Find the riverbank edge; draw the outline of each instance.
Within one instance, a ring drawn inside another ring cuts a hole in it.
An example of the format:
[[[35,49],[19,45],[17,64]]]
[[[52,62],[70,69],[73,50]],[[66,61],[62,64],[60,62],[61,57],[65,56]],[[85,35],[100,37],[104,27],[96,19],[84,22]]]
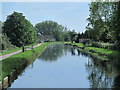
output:
[[[3,60],[2,62],[14,59],[12,63],[14,63],[15,59],[16,58],[13,58],[18,56],[20,59],[19,60],[21,59],[23,61],[18,63],[20,64],[16,67],[13,67],[15,68],[11,71],[10,72],[10,73],[3,77],[2,76],[2,80],[0,82],[0,89],[7,88],[9,83],[9,79],[10,81],[11,77],[12,79],[15,74],[19,74],[22,69],[26,67],[26,66],[30,64],[30,62],[35,60],[35,58],[39,57],[46,48],[48,46],[49,46],[50,43],[43,43],[42,45],[33,49],[33,51],[31,50],[19,53],[8,58]],[[25,56],[27,56],[22,54],[24,54],[28,53],[30,54],[29,57],[26,58]],[[19,57],[20,53],[21,54],[24,56],[20,57]]]
[[[105,54],[97,51],[97,50],[90,49],[88,50],[86,49],[87,47],[83,45],[79,45],[76,43],[65,43],[65,45],[70,45],[76,48],[82,52],[83,53],[95,59],[99,60],[103,62],[109,62],[109,57],[110,55],[109,54]],[[93,47],[91,48],[95,48],[97,47]],[[103,49],[102,47],[101,49]],[[105,48],[105,50],[106,50],[106,49]]]

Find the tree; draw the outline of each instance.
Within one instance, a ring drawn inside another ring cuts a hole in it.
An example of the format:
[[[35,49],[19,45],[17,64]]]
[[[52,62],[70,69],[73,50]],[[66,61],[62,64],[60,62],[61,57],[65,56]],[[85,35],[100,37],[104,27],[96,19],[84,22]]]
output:
[[[0,20],[0,35],[2,32],[2,28],[3,24]]]
[[[2,48],[2,22],[0,20],[0,51]]]
[[[3,32],[2,28],[3,26],[3,22],[0,21],[0,50],[12,49],[10,48],[14,47],[9,41],[9,39],[6,34],[1,33]]]
[[[23,16],[23,13],[13,12],[11,15],[7,16],[7,19],[4,23],[3,29],[3,33],[4,33],[9,37],[12,44],[17,46],[20,47],[22,46],[23,48],[23,52],[24,50],[24,45],[27,44],[31,44],[35,42],[36,35],[36,31],[32,24],[24,17],[26,16]]]
[[[38,37],[40,35],[49,35],[53,36],[56,40],[56,41],[60,41],[67,40],[70,38],[66,36],[68,36],[67,32],[68,34],[68,29],[65,27],[61,25],[56,22],[52,21],[45,21],[40,23],[39,23],[35,25],[36,31],[37,29],[37,33]]]
[[[88,20],[87,18],[88,22],[88,25],[86,27],[89,38],[90,38],[96,41],[109,42],[113,43],[118,42],[116,43],[120,42],[119,40],[120,36],[119,34],[120,34],[119,24],[120,22],[119,15],[120,17],[120,7],[119,2],[92,2],[90,5],[90,14]]]
[[[74,31],[76,30],[73,30],[68,32],[72,43],[74,43],[72,42],[76,40],[76,37],[75,37],[77,33],[77,32]]]
[[[120,48],[120,1],[118,2],[114,2],[112,9],[113,7],[113,16],[111,22],[112,20],[112,28],[113,32],[115,35],[113,36],[115,36],[114,40],[116,44],[116,45],[118,48],[119,50]]]
[[[79,33],[75,35],[77,35],[76,41],[74,42],[79,43],[79,39],[81,38],[81,34]]]

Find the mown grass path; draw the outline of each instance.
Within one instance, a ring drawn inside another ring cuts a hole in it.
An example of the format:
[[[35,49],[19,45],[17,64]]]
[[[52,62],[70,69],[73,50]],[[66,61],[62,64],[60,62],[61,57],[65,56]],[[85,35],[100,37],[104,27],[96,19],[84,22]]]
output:
[[[0,61],[9,57],[18,53],[22,52],[22,50],[19,50],[5,55],[1,55],[0,57]],[[39,43],[41,44],[38,44],[34,46],[33,47],[33,48],[38,47],[43,43]],[[28,47],[30,48],[26,48],[25,50],[31,50],[32,47]]]

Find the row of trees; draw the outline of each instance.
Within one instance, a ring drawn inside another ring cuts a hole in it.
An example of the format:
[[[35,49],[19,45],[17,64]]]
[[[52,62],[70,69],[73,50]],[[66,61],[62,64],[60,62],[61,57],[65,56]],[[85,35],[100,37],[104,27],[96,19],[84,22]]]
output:
[[[86,28],[87,29],[84,34],[89,38],[93,40],[98,41],[106,42],[115,43],[119,45],[120,45],[120,17],[119,19],[120,13],[120,1],[118,2],[92,2],[90,5],[90,11],[89,9],[90,13],[88,20],[87,18],[88,24]]]
[[[57,41],[70,41],[71,38],[70,38],[72,34],[73,33],[77,33],[73,30],[74,31],[71,31],[67,28],[61,25],[56,22],[52,21],[48,20],[50,21],[46,21],[36,24],[35,27],[37,31],[37,35],[39,36],[40,35],[49,35],[53,36],[56,40]]]
[[[22,46],[24,51],[24,45],[31,44],[32,44],[38,40],[38,37],[37,36],[41,35],[45,36],[43,35],[49,35],[53,36],[56,40],[57,41],[69,41],[74,39],[73,34],[77,34],[76,33],[73,29],[73,31],[71,31],[67,28],[61,25],[56,22],[52,21],[46,21],[36,24],[35,27],[31,24],[31,22],[26,19],[24,15],[23,17],[23,13],[14,12],[10,15],[8,15],[6,21],[2,23],[1,21],[1,30],[0,30],[2,34],[0,36],[2,37],[2,41],[3,45],[2,43],[2,48],[6,46],[4,44],[9,42],[9,40],[11,44],[16,46],[20,47]],[[3,43],[4,42],[5,40],[5,43]]]

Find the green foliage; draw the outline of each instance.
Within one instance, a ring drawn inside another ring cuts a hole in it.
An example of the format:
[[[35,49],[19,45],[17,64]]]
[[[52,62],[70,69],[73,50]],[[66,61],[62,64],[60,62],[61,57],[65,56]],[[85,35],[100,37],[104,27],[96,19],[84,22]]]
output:
[[[9,49],[9,50],[15,47],[15,46],[10,43],[9,40],[9,39],[6,34],[0,34],[0,39],[1,37],[0,41],[1,47],[0,45],[0,50],[5,50]]]
[[[90,5],[90,14],[88,19],[86,20],[88,20],[88,24],[86,28],[87,29],[85,33],[87,33],[87,36],[92,39],[96,41],[108,42],[115,43],[116,43],[117,46],[120,46],[120,20],[119,15],[120,17],[120,1],[118,2],[92,2]]]
[[[2,32],[2,28],[3,24],[0,20],[0,35]]]
[[[27,19],[26,20],[24,15],[23,17],[23,13],[13,12],[11,15],[7,16],[7,19],[4,23],[3,29],[3,33],[7,33],[5,34],[9,37],[12,44],[17,46],[21,46],[23,44],[29,44],[34,42],[36,37],[36,31],[32,24]]]
[[[118,49],[120,49],[120,1],[118,2],[114,2],[113,9],[114,9],[113,14],[112,21],[111,19],[112,23],[112,31],[113,31],[115,35],[113,36],[115,36],[114,39],[116,46],[118,46]]]
[[[120,56],[119,57],[120,53],[120,52],[115,50],[105,49],[104,50],[103,46],[98,48],[99,47],[89,46],[84,45],[81,43],[76,43],[72,44],[71,42],[71,45],[77,45],[79,48],[78,49],[84,52],[89,54],[93,57],[99,60],[103,61],[106,60],[104,61],[109,60],[118,60]],[[108,43],[101,43],[107,46],[107,45],[111,45]]]
[[[76,30],[73,30],[68,32],[69,33],[70,39],[72,42],[72,44],[74,40],[75,42],[76,38],[76,34],[78,34],[74,31]]]
[[[78,43],[74,44],[80,47],[84,47],[85,46],[81,43]]]
[[[10,43],[9,39],[6,34],[1,33],[4,31],[2,29],[3,25],[3,24],[0,20],[0,50],[6,50],[14,48],[15,46]]]
[[[93,47],[97,47],[107,49],[112,49],[112,50],[116,48],[115,45],[116,44],[109,43],[97,42],[91,42],[91,43]]]
[[[69,41],[70,39],[70,37],[68,33],[68,29],[67,28],[63,26],[58,24],[57,22],[51,21],[46,21],[36,24],[36,27],[35,25],[37,32],[38,37],[40,35],[49,35],[53,36],[56,40],[57,41]]]

